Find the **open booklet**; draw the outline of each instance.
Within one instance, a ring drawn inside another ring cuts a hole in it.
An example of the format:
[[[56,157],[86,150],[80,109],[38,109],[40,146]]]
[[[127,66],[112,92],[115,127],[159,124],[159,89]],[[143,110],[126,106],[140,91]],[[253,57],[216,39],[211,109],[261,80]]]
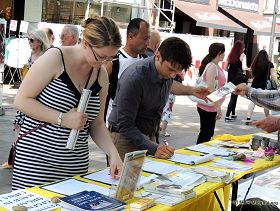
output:
[[[210,154],[202,156],[188,155],[175,153],[169,160],[179,163],[182,163],[190,165],[194,165],[210,161],[214,159],[214,155],[212,154]]]
[[[229,82],[227,83],[222,87],[221,87],[207,96],[207,98],[213,102],[215,102],[221,99],[230,93],[233,92],[236,86],[233,83]]]

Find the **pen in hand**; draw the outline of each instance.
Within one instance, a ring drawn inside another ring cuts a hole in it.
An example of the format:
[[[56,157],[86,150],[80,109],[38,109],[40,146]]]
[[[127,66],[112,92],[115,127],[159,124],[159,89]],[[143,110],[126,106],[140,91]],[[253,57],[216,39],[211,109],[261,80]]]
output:
[[[169,146],[169,145],[166,139],[163,140],[164,145]]]

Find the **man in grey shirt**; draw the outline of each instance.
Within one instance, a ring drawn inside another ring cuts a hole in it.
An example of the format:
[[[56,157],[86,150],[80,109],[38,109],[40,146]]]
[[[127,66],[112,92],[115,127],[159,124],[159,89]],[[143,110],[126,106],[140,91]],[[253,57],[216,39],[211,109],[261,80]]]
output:
[[[276,111],[280,111],[280,91],[278,90],[265,90],[252,88],[248,86],[244,83],[237,85],[235,89],[235,94],[242,95],[240,96],[245,96],[255,104],[262,107],[266,107],[267,109]],[[279,131],[280,129],[280,119],[279,117],[271,116],[271,115],[263,119],[250,123],[250,125],[254,125],[258,128],[260,128],[267,132],[272,132]]]
[[[159,48],[155,56],[137,62],[129,66],[124,72],[119,80],[115,99],[113,103],[113,108],[110,116],[108,120],[109,124],[109,128],[114,142],[122,159],[124,159],[125,153],[137,150],[148,150],[148,154],[153,155],[159,158],[166,159],[170,158],[174,153],[174,148],[167,144],[163,145],[157,145],[156,138],[158,133],[162,112],[169,95],[170,91],[175,94],[182,95],[189,94],[205,99],[208,93],[207,89],[202,87],[198,88],[183,85],[173,80],[176,74],[189,67],[192,61],[190,48],[186,42],[178,38],[172,37],[165,40]]]

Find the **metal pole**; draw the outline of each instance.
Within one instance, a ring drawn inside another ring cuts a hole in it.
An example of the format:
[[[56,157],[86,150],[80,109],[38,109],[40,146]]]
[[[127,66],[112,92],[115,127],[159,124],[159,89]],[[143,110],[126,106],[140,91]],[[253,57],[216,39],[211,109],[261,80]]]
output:
[[[278,0],[275,0],[273,12],[273,16],[272,25],[270,38],[269,51],[269,57],[271,60],[272,62],[273,60],[273,50],[274,42],[275,34],[276,18],[278,10]]]

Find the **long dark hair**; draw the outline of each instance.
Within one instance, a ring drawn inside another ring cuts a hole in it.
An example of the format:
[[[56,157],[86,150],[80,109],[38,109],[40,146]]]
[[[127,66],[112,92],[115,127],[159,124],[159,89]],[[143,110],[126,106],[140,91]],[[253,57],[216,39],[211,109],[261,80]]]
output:
[[[201,63],[201,66],[199,68],[199,73],[200,77],[202,75],[207,64],[213,60],[216,56],[225,52],[225,45],[222,43],[212,43],[209,47],[208,53],[209,52],[203,59]]]
[[[260,75],[268,70],[268,66],[270,62],[267,52],[265,50],[261,50],[255,57],[251,65],[251,68],[253,77],[259,76]]]
[[[228,56],[227,60],[229,64],[235,64],[237,63],[239,58],[240,58],[240,55],[244,52],[244,48],[245,46],[243,41],[239,40],[237,40],[234,44],[234,45],[231,50]]]

